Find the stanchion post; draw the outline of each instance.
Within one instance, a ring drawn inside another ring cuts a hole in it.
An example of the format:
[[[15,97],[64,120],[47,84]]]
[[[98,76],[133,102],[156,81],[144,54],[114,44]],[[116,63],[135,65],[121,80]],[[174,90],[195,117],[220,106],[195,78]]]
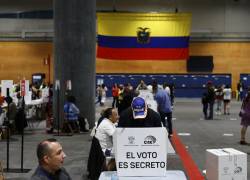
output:
[[[60,107],[60,92],[58,87],[57,89],[57,134],[59,137],[60,123],[59,119],[60,113],[59,114]]]
[[[21,140],[22,138],[21,143],[21,170],[23,173],[23,157],[24,151],[23,153],[24,145],[24,130],[25,116],[25,100],[23,95],[22,104],[22,119],[21,117],[22,121],[21,124],[22,128],[21,126],[22,130],[21,129],[22,133],[21,135],[22,137]]]
[[[7,88],[7,98],[5,99],[7,103],[7,122],[6,120],[7,124],[6,123],[7,130],[6,128],[7,134],[7,142],[6,140],[7,144],[7,164],[6,168],[7,166],[7,171],[9,171],[9,140],[10,136],[9,138],[10,133],[9,126],[10,125],[9,120],[9,97],[10,99],[9,94],[9,88]]]
[[[10,133],[9,128],[10,122],[9,115],[10,117],[9,110],[9,105],[11,101],[11,97],[9,95],[9,88],[7,88],[7,96],[5,100],[7,103],[8,104],[7,109],[8,110],[7,115],[7,148],[7,168],[3,170],[5,171],[3,172],[20,173],[26,173],[30,171],[30,169],[24,169],[23,166],[23,154],[24,136],[24,131],[25,113],[25,106],[24,95],[26,95],[21,93],[23,97],[22,108],[22,112],[23,110],[21,117],[22,138],[21,147],[21,169],[9,168],[9,138]],[[24,79],[21,83],[21,89],[23,85],[24,87],[25,81]]]

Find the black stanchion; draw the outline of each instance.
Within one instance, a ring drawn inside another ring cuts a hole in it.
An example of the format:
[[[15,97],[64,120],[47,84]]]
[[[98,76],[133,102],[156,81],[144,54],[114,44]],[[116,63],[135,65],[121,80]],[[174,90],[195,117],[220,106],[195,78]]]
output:
[[[7,87],[7,98],[4,100],[6,101],[8,106],[7,107],[7,139],[7,166],[4,170],[4,172],[15,173],[26,173],[30,171],[32,169],[24,169],[23,166],[23,153],[24,135],[24,129],[25,115],[25,110],[24,112],[25,105],[24,98],[23,96],[22,111],[22,120],[21,124],[22,128],[22,134],[21,151],[21,169],[11,168],[9,168],[9,150],[10,128],[9,110],[9,105],[11,102],[11,97],[9,95],[9,90]]]
[[[7,142],[6,140],[7,146],[7,165],[6,168],[8,172],[9,169],[9,143],[10,139],[9,134],[10,136],[10,130],[8,129],[10,129],[9,125],[10,127],[9,118],[9,103],[8,98],[9,100],[8,93],[9,90],[7,88],[7,98],[5,99],[7,103],[7,121],[5,122],[7,122],[6,126],[7,130],[6,128],[7,134]]]
[[[59,119],[60,113],[59,114],[60,106],[60,92],[58,87],[57,92],[57,133],[58,137],[60,133],[59,134],[60,128],[60,123]]]
[[[60,111],[59,113],[60,107],[60,91],[58,87],[56,90],[57,94],[56,92],[57,96],[57,113],[56,111],[57,115],[57,119],[56,117],[57,125],[57,134],[54,134],[54,136],[62,136],[62,134],[60,134],[60,123],[59,119]]]
[[[22,119],[21,117],[22,121],[21,125],[22,127],[22,135],[20,136],[22,136],[21,140],[22,138],[21,143],[21,171],[25,170],[23,168],[23,155],[24,151],[23,153],[24,145],[24,129],[25,117],[26,119],[25,114],[25,102],[24,97],[23,95],[22,108],[22,113],[23,111],[22,115]]]

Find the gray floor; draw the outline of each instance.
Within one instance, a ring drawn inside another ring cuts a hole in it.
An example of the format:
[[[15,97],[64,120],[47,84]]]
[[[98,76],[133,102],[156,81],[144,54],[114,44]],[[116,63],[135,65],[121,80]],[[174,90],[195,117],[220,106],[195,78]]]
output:
[[[177,133],[190,133],[190,136],[179,136],[187,148],[193,159],[202,172],[205,168],[205,153],[206,149],[217,148],[225,148],[229,147],[237,149],[246,153],[250,154],[250,146],[243,146],[239,144],[240,134],[240,121],[238,114],[240,107],[240,103],[235,101],[231,102],[231,115],[225,115],[215,116],[213,121],[203,120],[200,99],[176,99],[173,118],[174,129],[175,129]],[[65,136],[55,137],[61,142],[61,143],[67,156],[65,163],[65,167],[70,174],[73,180],[77,180],[86,179],[86,167],[90,144],[90,138],[89,133],[80,134],[69,137]],[[5,173],[6,179],[19,180],[28,179],[34,171],[37,164],[35,152],[37,143],[43,139],[56,136],[50,135],[45,133],[45,123],[43,122],[35,127],[26,129],[25,133],[24,154],[24,168],[28,168],[33,169],[28,173],[21,174],[11,173]],[[21,141],[20,136],[13,136],[10,145],[10,168],[20,168],[20,156],[21,154],[20,149]],[[183,167],[178,155],[170,155],[168,158],[168,169],[174,170],[178,169],[183,171]],[[0,141],[0,159],[3,163],[3,166],[6,167],[6,141]],[[98,117],[101,108],[97,106],[96,113]],[[250,171],[250,161],[248,157],[248,172]],[[247,140],[249,140],[249,132],[247,132]],[[106,104],[110,106],[110,99]],[[250,174],[248,173],[248,178],[250,180]],[[226,136],[222,134],[231,134]]]

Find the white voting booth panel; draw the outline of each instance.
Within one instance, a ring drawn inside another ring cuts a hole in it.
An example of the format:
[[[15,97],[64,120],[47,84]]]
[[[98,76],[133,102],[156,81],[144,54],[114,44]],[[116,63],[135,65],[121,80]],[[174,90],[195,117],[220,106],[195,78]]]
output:
[[[115,156],[116,160],[117,173],[119,177],[122,176],[166,176],[167,158],[167,133],[166,128],[117,128],[114,137]]]
[[[230,179],[237,180],[247,180],[247,157],[246,153],[241,152],[232,148],[224,148],[222,149],[207,149],[206,152],[206,176],[208,180],[232,180]]]
[[[7,97],[7,89],[9,89],[9,96],[11,96],[12,98],[13,94],[13,89],[12,91],[13,87],[13,80],[1,80],[1,96]]]
[[[149,90],[140,90],[139,93],[140,91],[139,97],[140,97],[144,98],[149,108],[150,108],[157,112],[157,103],[154,99],[154,97],[151,91]]]
[[[154,95],[153,97],[152,91],[148,90],[139,90],[139,96],[145,99],[146,100],[154,100]]]
[[[186,180],[186,177],[183,171],[177,171],[179,170],[173,171],[174,170],[170,170],[166,171],[166,176],[162,177],[139,177],[141,176],[133,177],[118,177],[116,171],[106,171],[102,172],[99,178],[99,180]]]

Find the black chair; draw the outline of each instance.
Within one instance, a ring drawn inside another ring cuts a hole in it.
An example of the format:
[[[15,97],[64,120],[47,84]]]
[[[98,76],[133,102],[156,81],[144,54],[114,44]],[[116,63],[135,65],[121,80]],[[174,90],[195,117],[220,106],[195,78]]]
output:
[[[101,173],[103,171],[106,169],[106,161],[105,156],[103,152],[98,139],[94,136],[92,140],[92,142],[91,146],[88,160],[87,169],[89,173],[88,178],[92,180],[98,180]]]

